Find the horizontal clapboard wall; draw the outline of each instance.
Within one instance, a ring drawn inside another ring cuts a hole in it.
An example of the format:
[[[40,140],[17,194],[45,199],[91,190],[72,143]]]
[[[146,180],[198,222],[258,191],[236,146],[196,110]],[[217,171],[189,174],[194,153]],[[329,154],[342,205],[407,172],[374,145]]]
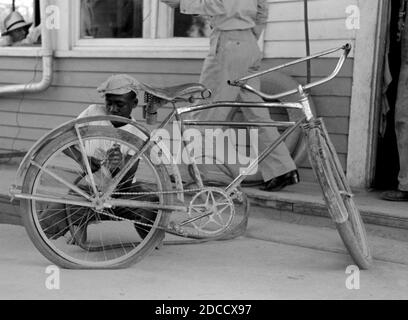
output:
[[[3,151],[8,150],[26,150],[39,138],[54,127],[72,119],[92,103],[104,103],[95,89],[98,85],[113,73],[127,73],[142,81],[161,86],[187,82],[197,81],[201,68],[202,60],[134,59],[56,59],[55,64],[55,70],[53,85],[45,92],[24,96],[20,95],[0,98],[0,147]],[[325,117],[327,125],[340,156],[341,162],[345,165],[347,154],[347,142],[352,70],[352,60],[349,60],[338,78],[327,84],[313,90],[312,94],[319,116]],[[8,57],[0,59],[0,69],[1,74],[0,85],[24,83],[31,80],[38,81],[41,76],[41,69],[34,76],[35,59],[27,58],[14,58]],[[319,78],[328,74],[335,65],[336,59],[329,58],[315,61],[312,65],[312,71],[314,78]],[[305,82],[305,70],[303,65],[290,67],[285,71],[301,83]],[[266,68],[289,61],[288,59],[265,59],[262,68]],[[311,180],[313,176],[306,161],[302,166],[304,179]],[[262,81],[264,90],[268,91],[270,85],[266,76]],[[141,119],[141,112],[140,107],[135,113],[136,119]],[[276,120],[284,119],[286,115],[277,113]],[[170,110],[166,108],[161,113],[161,119]]]
[[[57,58],[54,63],[54,78],[52,86],[45,92],[31,95],[19,95],[0,98],[0,152],[11,150],[26,150],[39,138],[51,129],[75,117],[90,104],[103,102],[95,88],[110,75],[116,73],[128,73],[141,81],[161,86],[198,81],[203,61],[199,59],[176,59],[84,58]],[[303,12],[303,0],[269,0],[269,19],[264,38],[264,55],[263,68],[272,67],[305,55]],[[346,167],[353,68],[352,57],[346,63],[339,76],[329,83],[312,90],[312,96],[319,116],[324,117],[343,166]],[[358,4],[358,0],[309,0],[310,33],[312,53],[340,46],[347,42],[355,42],[355,31],[346,29],[346,7]],[[41,60],[37,58],[21,57],[2,57],[0,51],[0,85],[17,84],[40,81],[41,76]],[[321,58],[312,62],[313,80],[326,76],[332,71],[337,61],[337,53],[327,58]],[[305,64],[289,67],[283,71],[301,83],[305,83],[306,68]],[[315,179],[306,160],[301,169],[304,179],[309,180]],[[263,89],[268,92],[270,85],[267,76],[262,79]],[[277,120],[285,119],[286,113],[276,112],[272,115]],[[137,119],[141,118],[140,108],[134,113]],[[170,110],[165,108],[161,114],[161,118]]]
[[[304,56],[306,52],[305,45],[304,6],[304,0],[269,0],[269,18],[267,28],[265,34],[265,57],[269,58],[282,57],[297,57]],[[358,0],[308,0],[309,16],[310,44],[312,53],[323,51],[327,49],[338,47],[348,42],[354,43],[356,36],[356,30],[351,30],[347,28],[346,23],[348,16],[346,10],[358,4]]]

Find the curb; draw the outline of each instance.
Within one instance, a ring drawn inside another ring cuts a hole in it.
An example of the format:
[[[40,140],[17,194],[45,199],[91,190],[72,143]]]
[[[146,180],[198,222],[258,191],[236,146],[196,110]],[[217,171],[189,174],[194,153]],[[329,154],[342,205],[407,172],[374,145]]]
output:
[[[322,196],[318,195],[308,195],[284,192],[268,193],[253,189],[244,189],[250,198],[252,204],[256,206],[290,212],[296,214],[330,219],[328,211]],[[356,202],[365,223],[380,226],[408,230],[408,205],[405,212],[398,211],[391,208],[387,210],[382,207],[380,208],[373,205],[360,204],[357,198]]]

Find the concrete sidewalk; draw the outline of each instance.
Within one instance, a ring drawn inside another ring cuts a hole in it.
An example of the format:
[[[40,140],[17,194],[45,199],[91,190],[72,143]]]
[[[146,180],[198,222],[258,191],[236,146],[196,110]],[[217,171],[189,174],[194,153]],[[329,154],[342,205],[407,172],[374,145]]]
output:
[[[83,271],[61,270],[61,290],[51,291],[45,289],[46,269],[50,264],[35,248],[28,238],[24,229],[20,226],[0,225],[0,299],[288,299],[408,299],[408,230],[399,228],[379,227],[368,223],[369,242],[373,252],[374,264],[372,270],[361,273],[361,289],[352,291],[345,288],[346,268],[353,263],[330,219],[325,218],[323,200],[309,188],[303,193],[293,193],[292,188],[273,196],[292,200],[294,210],[280,198],[273,200],[270,195],[251,189],[253,202],[263,200],[262,207],[253,206],[247,232],[244,237],[232,241],[180,246],[166,246],[127,270],[111,271]],[[7,194],[9,186],[13,182],[16,169],[16,165],[1,165],[0,169],[1,175],[0,191],[4,201],[0,203],[0,215],[18,224],[17,210],[10,205]],[[307,199],[314,199],[313,207],[323,206],[323,210],[301,213],[299,209]],[[358,203],[364,199],[357,194]],[[398,217],[404,218],[402,210]],[[10,215],[4,214],[9,209]]]
[[[370,241],[375,249],[375,260],[371,270],[360,273],[360,290],[350,290],[346,288],[347,277],[346,268],[353,264],[336,231],[330,228],[321,228],[299,225],[272,220],[267,217],[269,210],[264,211],[256,209],[252,213],[246,236],[231,241],[210,243],[197,245],[165,246],[160,250],[154,252],[139,263],[125,270],[99,271],[60,270],[60,290],[49,291],[45,285],[48,275],[45,270],[51,263],[41,256],[29,240],[23,228],[18,226],[0,226],[0,299],[176,299],[181,300],[200,299],[244,299],[248,300],[287,299],[408,299],[408,247],[406,243],[370,237]]]

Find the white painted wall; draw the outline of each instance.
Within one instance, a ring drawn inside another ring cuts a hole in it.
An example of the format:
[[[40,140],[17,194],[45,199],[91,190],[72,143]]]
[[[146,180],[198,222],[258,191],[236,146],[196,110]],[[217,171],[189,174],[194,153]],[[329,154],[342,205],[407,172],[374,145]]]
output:
[[[306,52],[305,45],[304,12],[304,0],[269,0],[269,21],[265,36],[265,58],[298,57],[304,56]],[[358,5],[358,0],[308,0],[311,47],[312,53],[321,51],[339,46],[348,42],[354,43],[357,31],[348,29],[346,25],[346,21],[349,16],[346,12],[347,8]]]

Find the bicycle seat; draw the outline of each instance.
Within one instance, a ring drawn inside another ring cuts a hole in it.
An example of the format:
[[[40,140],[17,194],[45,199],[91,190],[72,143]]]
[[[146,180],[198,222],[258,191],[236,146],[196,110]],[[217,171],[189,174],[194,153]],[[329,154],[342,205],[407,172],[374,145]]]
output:
[[[201,94],[202,98],[207,98],[203,95],[207,92],[210,93],[210,92],[204,85],[197,83],[190,83],[167,87],[154,87],[140,82],[140,89],[146,92],[151,95],[169,102],[172,102],[178,99],[183,99],[183,97],[190,95],[190,96],[197,93]]]

